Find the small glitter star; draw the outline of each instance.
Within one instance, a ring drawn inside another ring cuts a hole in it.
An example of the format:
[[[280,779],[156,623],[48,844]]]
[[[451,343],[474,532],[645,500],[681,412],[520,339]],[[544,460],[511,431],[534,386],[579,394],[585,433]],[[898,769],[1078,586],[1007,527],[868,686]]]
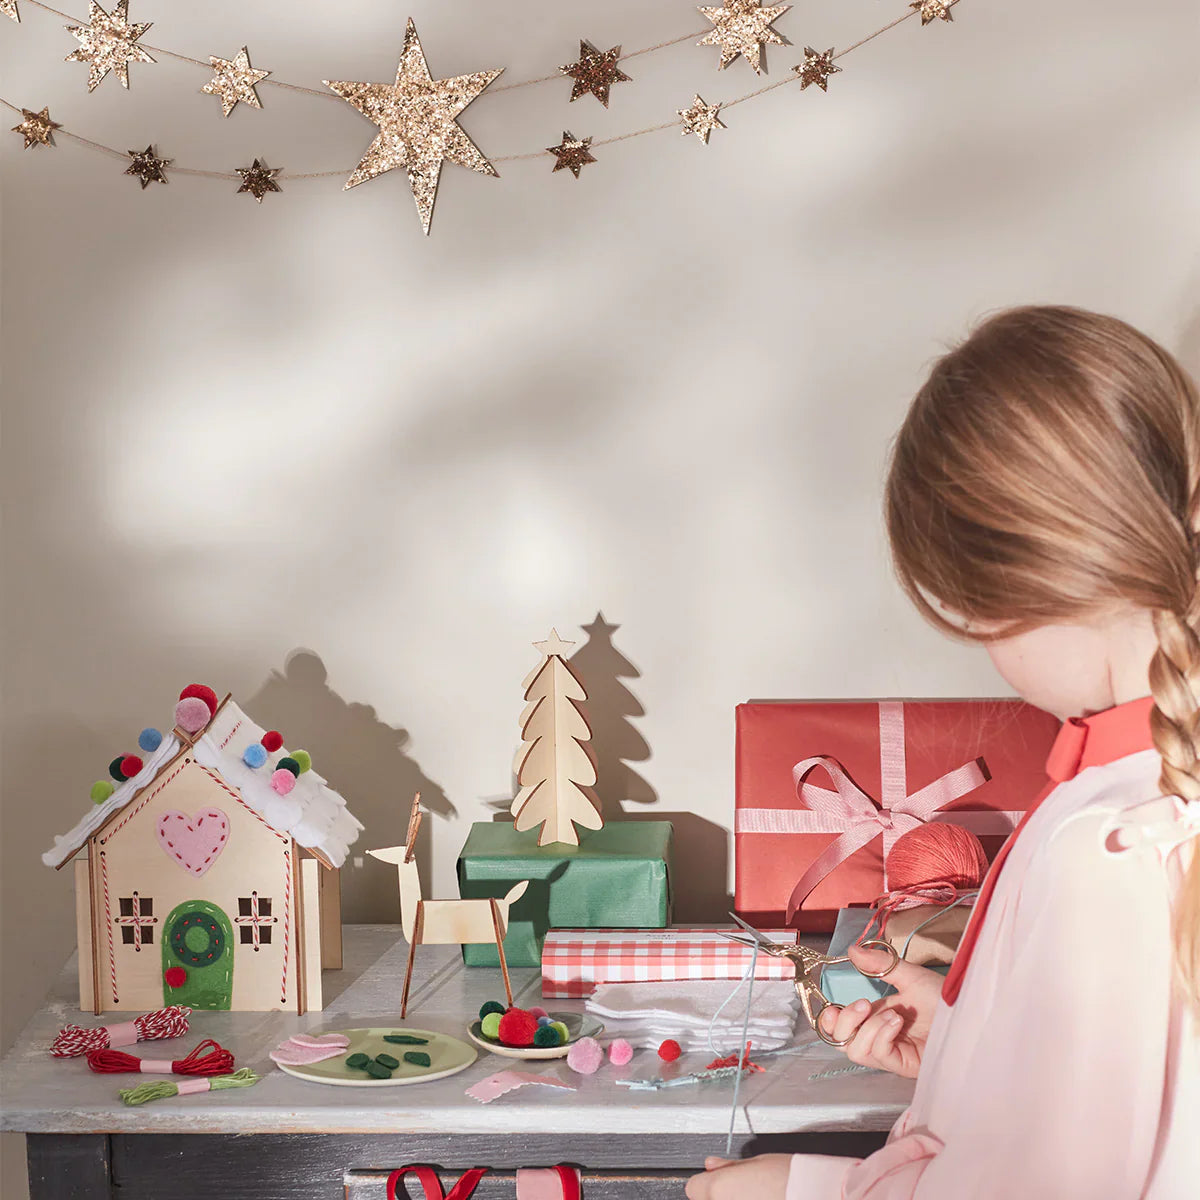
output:
[[[39,145],[54,146],[53,131],[61,127],[58,123],[52,121],[49,116],[48,107],[44,107],[39,114],[25,109],[20,110],[24,119],[19,125],[12,127],[12,131],[24,135],[24,149]]]
[[[261,109],[261,105],[254,86],[269,75],[269,71],[252,68],[249,61],[248,51],[245,45],[232,60],[210,55],[210,63],[215,72],[214,77],[201,89],[203,93],[220,96],[224,116],[228,117],[238,103],[243,102],[253,107]]]
[[[260,205],[266,192],[281,192],[282,190],[273,178],[281,169],[268,167],[257,157],[250,168],[236,168],[237,173],[242,176],[243,182],[236,192],[252,194]]]
[[[164,170],[174,160],[160,159],[154,153],[153,146],[149,144],[143,152],[131,150],[127,152],[133,161],[124,173],[135,176],[139,179],[143,190],[152,182],[168,183]]]
[[[762,45],[767,43],[779,45],[788,44],[784,38],[771,27],[773,22],[789,9],[790,4],[763,8],[758,0],[727,0],[723,7],[700,7],[699,11],[714,24],[714,28],[697,44],[719,46],[721,50],[719,69],[724,69],[741,54],[757,74],[762,70]]]
[[[18,10],[18,0],[0,0],[0,11],[18,23],[20,22],[20,18]]]
[[[607,108],[609,100],[609,91],[613,82],[631,81],[631,77],[620,70],[618,65],[621,47],[616,46],[601,54],[590,42],[580,40],[580,59],[575,63],[560,67],[561,73],[574,79],[571,102],[588,93],[592,94]]]
[[[718,119],[721,104],[707,105],[699,94],[696,94],[692,106],[684,110],[676,110],[682,121],[682,132],[685,135],[693,134],[706,145],[711,131],[716,128],[725,128],[724,123]]]
[[[801,79],[801,90],[805,89],[811,84],[816,84],[823,91],[827,91],[827,80],[830,75],[843,70],[833,62],[834,48],[830,47],[825,53],[819,53],[807,45],[804,50],[805,57],[803,63],[797,65],[792,69]]]
[[[937,19],[949,22],[953,20],[951,5],[940,0],[914,0],[908,7],[920,13],[922,27]]]
[[[577,139],[568,131],[564,131],[561,142],[557,146],[546,148],[547,152],[556,157],[556,163],[552,170],[557,171],[565,168],[571,171],[574,177],[578,178],[582,167],[596,161],[589,151],[591,137]]]
[[[501,73],[502,68],[433,81],[414,23],[410,18],[394,84],[325,80],[325,84],[379,127],[379,132],[344,186],[348,189],[402,165],[405,169],[424,232],[428,234],[443,161],[450,161],[494,177],[499,174],[457,122],[456,117]]]
[[[95,0],[89,0],[89,26],[67,26],[68,30],[82,44],[63,61],[89,62],[88,92],[93,91],[110,70],[114,71],[123,87],[128,88],[128,64],[132,62],[153,63],[154,59],[136,42],[151,27],[150,23],[128,24],[128,0],[118,0],[112,14],[106,13]]]

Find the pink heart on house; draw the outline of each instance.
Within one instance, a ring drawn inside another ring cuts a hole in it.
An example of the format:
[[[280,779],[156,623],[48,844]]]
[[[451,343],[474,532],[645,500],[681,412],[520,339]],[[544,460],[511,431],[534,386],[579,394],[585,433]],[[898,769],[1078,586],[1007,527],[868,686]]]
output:
[[[225,813],[217,808],[208,808],[191,817],[176,809],[161,814],[157,823],[157,835],[164,852],[197,877],[203,876],[214,863],[227,844],[230,824]]]

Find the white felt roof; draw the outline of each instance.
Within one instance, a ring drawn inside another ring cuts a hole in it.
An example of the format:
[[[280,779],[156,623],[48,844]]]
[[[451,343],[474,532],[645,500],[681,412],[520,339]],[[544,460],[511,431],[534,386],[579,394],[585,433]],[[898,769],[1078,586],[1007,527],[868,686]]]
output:
[[[246,747],[261,740],[264,731],[233,702],[227,700],[192,748],[196,761],[220,774],[271,827],[294,838],[300,845],[321,855],[336,868],[341,866],[363,826],[348,810],[345,801],[314,768],[301,774],[287,797],[277,794],[269,784],[277,761],[288,753],[285,747],[269,755],[266,765],[255,770],[247,766],[241,757]],[[120,785],[104,804],[93,806],[70,832],[55,838],[54,847],[41,856],[46,866],[57,867],[69,859],[112,814],[130,802],[178,752],[181,745],[174,734],[166,734],[159,749],[145,759],[142,773]]]

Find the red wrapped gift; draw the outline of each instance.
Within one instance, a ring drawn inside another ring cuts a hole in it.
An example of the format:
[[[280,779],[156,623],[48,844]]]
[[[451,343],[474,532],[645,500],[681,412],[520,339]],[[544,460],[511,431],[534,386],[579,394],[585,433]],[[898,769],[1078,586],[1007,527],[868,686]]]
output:
[[[1020,701],[988,699],[959,701],[751,702],[737,707],[737,784],[735,826],[735,908],[756,926],[791,924],[806,932],[832,932],[840,908],[869,902],[887,889],[883,861],[896,837],[926,820],[953,821],[980,835],[990,860],[1045,784],[1045,760],[1059,728],[1058,719]]]

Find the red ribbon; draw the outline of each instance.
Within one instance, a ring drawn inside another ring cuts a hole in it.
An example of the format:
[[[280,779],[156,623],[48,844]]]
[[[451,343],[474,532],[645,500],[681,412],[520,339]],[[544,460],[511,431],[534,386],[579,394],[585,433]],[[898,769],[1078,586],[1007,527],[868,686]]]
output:
[[[465,1172],[452,1188],[448,1197],[444,1194],[439,1177],[432,1167],[421,1165],[414,1165],[392,1170],[387,1181],[387,1200],[403,1200],[398,1196],[397,1185],[400,1179],[409,1174],[414,1174],[420,1182],[424,1192],[425,1200],[469,1200],[481,1179],[488,1171],[487,1167],[472,1168]]]

